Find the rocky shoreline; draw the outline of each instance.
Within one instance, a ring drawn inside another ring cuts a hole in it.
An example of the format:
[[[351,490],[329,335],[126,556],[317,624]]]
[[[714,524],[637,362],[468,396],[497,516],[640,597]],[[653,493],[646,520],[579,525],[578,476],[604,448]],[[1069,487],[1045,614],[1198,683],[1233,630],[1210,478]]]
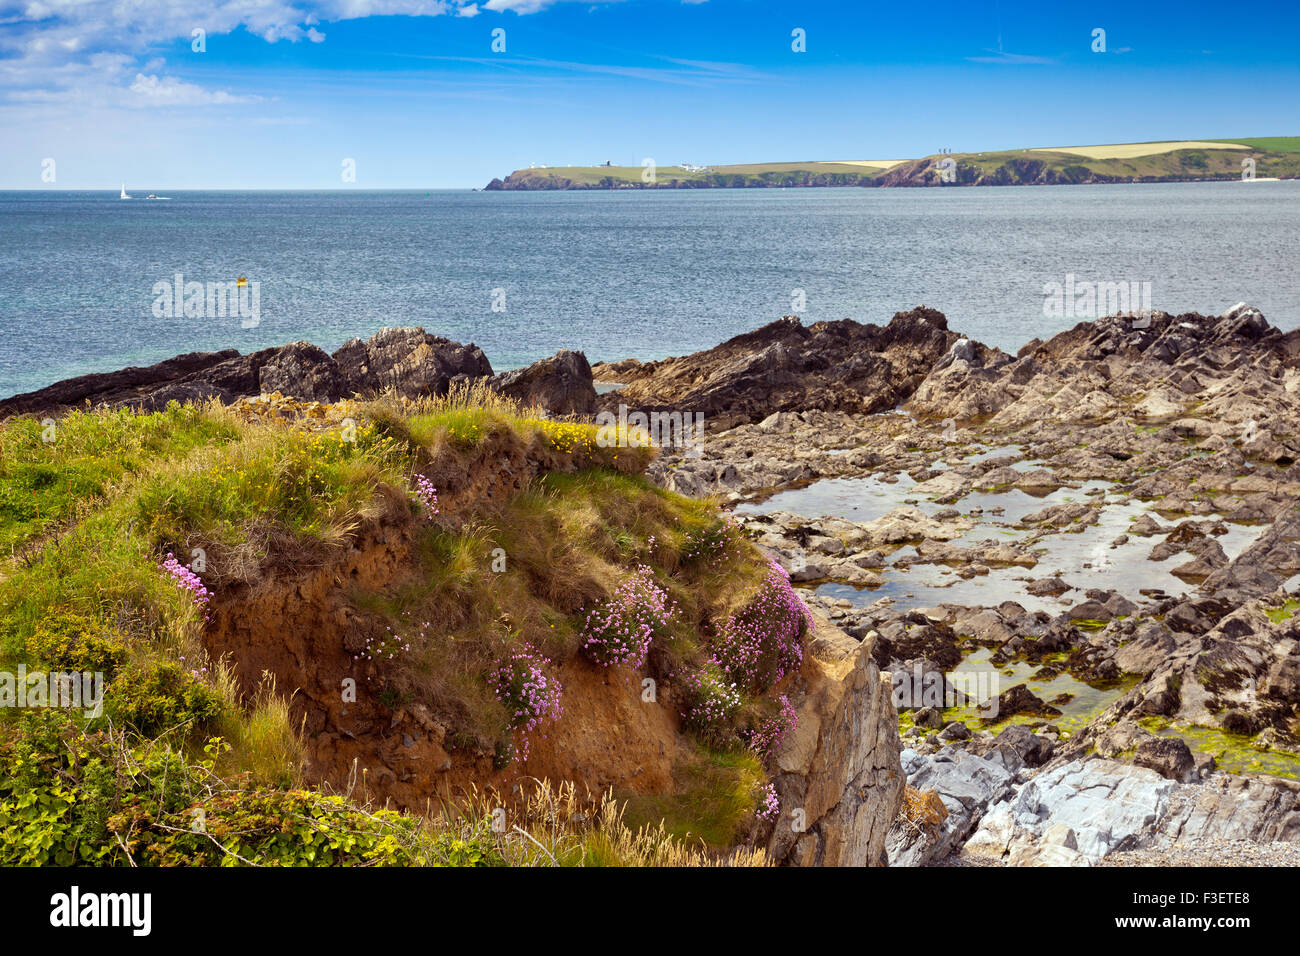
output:
[[[1281,333],[1247,305],[1217,316],[1119,315],[1087,323],[1010,356],[955,335],[932,309],[896,315],[885,348],[836,360],[838,324],[768,326],[738,345],[660,363],[597,365],[596,376],[629,383],[601,400],[703,408],[723,425],[694,456],[663,454],[651,467],[660,482],[683,493],[731,500],[745,529],[811,591],[810,603],[853,639],[873,639],[878,666],[894,675],[924,673],[961,702],[960,677],[1000,677],[998,721],[986,722],[970,707],[900,706],[909,787],[938,799],[928,822],[899,817],[887,844],[892,865],[919,865],[964,858],[1015,865],[1087,865],[1140,849],[1162,854],[1177,844],[1249,846],[1300,841],[1300,636],[1294,618],[1300,557],[1299,333]]]
[[[253,354],[188,355],[146,368],[76,379],[0,401],[0,415],[44,415],[87,403],[158,409],[172,399],[236,401],[276,390],[311,402],[390,389],[409,396],[445,391],[453,381],[477,381],[560,414],[584,418],[619,408],[704,414],[705,440],[661,451],[649,474],[667,489],[726,500],[745,531],[788,570],[815,612],[826,619],[812,650],[825,660],[846,660],[861,649],[893,683],[909,790],[884,846],[890,864],[1109,865],[1176,860],[1188,848],[1221,848],[1246,860],[1293,860],[1300,829],[1300,463],[1300,331],[1281,332],[1245,303],[1220,315],[1122,314],[1091,321],[1010,355],[950,331],[941,312],[923,307],[899,314],[885,327],[842,321],[804,326],[790,316],[701,353],[647,364],[633,360],[589,366],[581,353],[565,352],[520,371],[495,376],[483,352],[413,329],[388,329],[329,355],[304,342]]]

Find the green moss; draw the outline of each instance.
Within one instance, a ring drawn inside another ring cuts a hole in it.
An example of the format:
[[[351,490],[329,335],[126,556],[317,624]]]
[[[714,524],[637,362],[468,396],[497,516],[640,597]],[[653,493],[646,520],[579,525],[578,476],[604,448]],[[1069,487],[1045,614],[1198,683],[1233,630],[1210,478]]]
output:
[[[1278,623],[1291,619],[1300,608],[1300,599],[1288,599],[1281,607],[1264,610],[1271,622]]]
[[[734,844],[740,826],[754,811],[758,803],[758,787],[766,779],[758,756],[746,750],[722,751],[702,750],[698,757],[678,770],[679,793],[667,796],[632,795],[627,798],[626,820],[634,828],[652,826],[662,821],[670,834],[682,840],[698,839],[713,847],[726,847]]]
[[[1138,723],[1149,731],[1160,736],[1184,740],[1192,750],[1215,757],[1217,769],[1227,773],[1240,774],[1264,774],[1296,780],[1300,778],[1300,754],[1259,746],[1255,738],[1227,732],[1221,729],[1196,726],[1174,726],[1164,717],[1147,717],[1139,719]]]

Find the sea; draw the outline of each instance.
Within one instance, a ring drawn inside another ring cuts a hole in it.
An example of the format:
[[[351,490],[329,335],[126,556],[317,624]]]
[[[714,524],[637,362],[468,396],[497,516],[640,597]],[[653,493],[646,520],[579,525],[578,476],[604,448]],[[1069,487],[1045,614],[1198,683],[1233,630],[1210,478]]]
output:
[[[1133,291],[1133,307],[1217,313],[1246,300],[1283,330],[1300,326],[1300,181],[905,189],[823,188],[668,191],[493,192],[473,191],[189,191],[127,186],[132,199],[122,200],[118,191],[0,191],[0,397],[35,389],[66,377],[155,362],[180,353],[232,348],[245,352],[305,339],[329,351],[386,326],[413,326],[482,348],[497,371],[521,366],[563,348],[582,349],[590,360],[653,359],[697,351],[791,313],[808,323],[846,318],[877,323],[922,303],[946,313],[950,328],[1010,352],[1092,317],[1048,290],[1098,283]],[[244,282],[258,293],[255,318],[170,307],[161,290],[175,288],[178,275],[183,284]]]

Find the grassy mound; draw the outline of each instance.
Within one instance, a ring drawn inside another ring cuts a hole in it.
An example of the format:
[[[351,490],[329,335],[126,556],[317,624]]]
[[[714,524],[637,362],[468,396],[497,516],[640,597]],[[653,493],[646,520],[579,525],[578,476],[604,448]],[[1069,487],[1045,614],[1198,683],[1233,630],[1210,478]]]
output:
[[[773,691],[800,658],[806,628],[785,582],[710,504],[670,494],[641,477],[652,453],[634,434],[606,448],[591,425],[550,421],[487,392],[461,389],[440,400],[309,405],[279,401],[170,407],[161,413],[74,412],[54,423],[20,419],[0,423],[0,578],[0,671],[95,673],[104,681],[102,708],[0,708],[0,755],[20,769],[0,792],[0,859],[28,863],[524,863],[511,838],[491,828],[486,797],[459,799],[420,816],[368,809],[351,786],[331,796],[329,780],[312,779],[307,719],[326,718],[326,693],[344,669],[365,687],[375,716],[393,720],[416,707],[433,716],[466,759],[489,752],[494,771],[520,760],[533,733],[563,709],[562,668],[604,666],[656,680],[694,731],[670,793],[637,800],[623,821],[623,803],[605,794],[596,810],[550,821],[549,863],[703,862],[736,841],[762,799],[763,759],[793,716]],[[333,574],[326,607],[297,655],[329,673],[315,688],[310,674],[286,673],[259,669],[257,651],[295,642],[293,597]],[[273,591],[288,609],[286,619],[261,621],[260,602]],[[369,574],[345,576],[360,555],[370,560]],[[279,835],[259,821],[296,820]]]

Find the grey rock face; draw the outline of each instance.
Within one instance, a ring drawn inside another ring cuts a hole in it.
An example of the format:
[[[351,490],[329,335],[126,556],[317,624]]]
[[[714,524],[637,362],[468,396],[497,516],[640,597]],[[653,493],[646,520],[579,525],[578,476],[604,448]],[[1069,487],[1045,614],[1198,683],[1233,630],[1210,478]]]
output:
[[[556,415],[591,414],[596,410],[597,396],[593,384],[591,367],[583,353],[565,349],[546,359],[541,360],[525,368],[499,374],[490,379],[491,386],[506,395],[516,399],[525,405],[536,404]]]
[[[947,855],[962,845],[988,808],[1009,792],[1016,781],[1021,762],[1014,752],[1000,750],[985,756],[950,748],[928,757],[910,749],[903,751],[901,758],[908,785],[918,790],[936,792],[949,814],[935,832],[911,827],[906,820],[900,819],[890,828],[886,848],[890,866],[921,866]]]
[[[1251,840],[1259,842],[1300,839],[1300,784],[1276,778],[1253,778],[1214,774],[1204,783],[1178,783],[1148,768],[1095,758],[1072,762],[1047,770],[1020,786],[1009,800],[985,813],[965,846],[966,853],[1009,859],[1042,843],[1050,828],[1063,825],[1074,832],[1077,852],[1094,860],[1122,850],[1169,846],[1191,840]]]
[[[847,657],[830,664],[810,658],[805,663],[795,701],[799,721],[775,756],[776,770],[773,778],[782,810],[765,839],[769,855],[780,864],[806,866],[876,866],[882,859],[887,833],[901,806],[904,780],[899,758],[901,746],[890,687],[871,658],[871,641],[866,641]]]
[[[421,396],[445,394],[452,380],[467,380],[492,375],[492,368],[483,352],[474,344],[464,345],[426,332],[421,328],[384,328],[366,340],[351,339],[332,355],[342,374],[354,390],[363,395],[373,394],[391,388],[404,397],[413,398]]]

